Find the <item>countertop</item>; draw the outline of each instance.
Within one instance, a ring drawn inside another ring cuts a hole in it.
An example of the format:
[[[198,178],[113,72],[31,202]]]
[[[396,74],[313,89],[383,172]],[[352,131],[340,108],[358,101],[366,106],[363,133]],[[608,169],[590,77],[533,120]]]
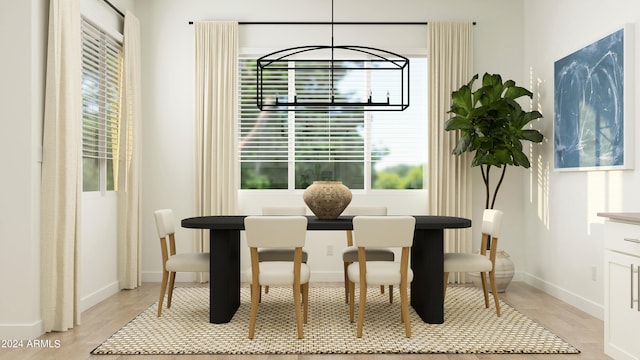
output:
[[[640,213],[632,212],[600,212],[596,214],[600,217],[604,217],[608,218],[612,220],[629,222],[640,223]]]

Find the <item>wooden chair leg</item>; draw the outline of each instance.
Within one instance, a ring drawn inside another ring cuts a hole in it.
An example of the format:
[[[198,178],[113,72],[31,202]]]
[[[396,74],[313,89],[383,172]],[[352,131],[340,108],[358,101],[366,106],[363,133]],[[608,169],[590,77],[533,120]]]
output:
[[[157,317],[161,317],[162,308],[164,297],[166,290],[168,278],[169,275],[167,271],[163,271],[163,275],[162,280],[160,293],[159,300],[158,304]]]
[[[444,288],[443,291],[443,298],[445,297],[448,284],[448,280],[449,274],[450,273],[446,272],[444,274],[444,279],[443,284]]]
[[[295,310],[297,326],[297,331],[298,339],[303,339],[303,323],[301,305],[301,289],[299,284],[296,285],[293,285],[293,293]]]
[[[411,327],[409,315],[408,302],[408,291],[406,287],[401,286],[400,291],[401,307],[402,319],[405,325],[405,332],[407,338],[411,337]]]
[[[357,337],[360,338],[362,337],[363,328],[364,314],[366,303],[367,286],[365,282],[361,280],[360,284],[359,303],[359,309],[357,329]]]
[[[347,270],[350,263],[348,262],[344,262],[343,265],[344,282],[345,298],[345,303],[349,304],[349,282]]]
[[[256,319],[258,310],[259,298],[261,290],[260,291],[260,286],[256,284],[251,284],[251,308],[250,312],[249,331],[248,338],[252,340],[254,336]]]
[[[269,292],[269,286],[267,286],[269,285],[265,286],[265,294],[268,294]]]
[[[303,304],[304,312],[304,317],[303,321],[306,325],[307,324],[308,314],[308,297],[309,287],[309,283],[306,283],[302,285],[302,288]]]
[[[389,285],[389,302],[392,303],[393,303],[393,285]]]
[[[492,288],[492,292],[496,308],[496,312],[498,317],[500,317],[501,313],[498,295],[497,287],[495,279],[495,271],[491,271],[489,274],[491,284]]]
[[[355,283],[351,282],[349,284],[349,293],[350,317],[350,322],[353,323],[354,321],[354,312],[355,304],[354,306],[355,300]]]
[[[167,308],[170,308],[172,303],[172,296],[175,283],[176,272],[170,272],[169,280],[168,297],[167,304]]]
[[[380,292],[382,295],[383,293],[384,295],[385,289],[384,285],[380,285]]]
[[[489,308],[488,288],[487,289],[486,277],[484,272],[480,272],[481,281],[483,289],[485,303],[485,307],[488,308]]]

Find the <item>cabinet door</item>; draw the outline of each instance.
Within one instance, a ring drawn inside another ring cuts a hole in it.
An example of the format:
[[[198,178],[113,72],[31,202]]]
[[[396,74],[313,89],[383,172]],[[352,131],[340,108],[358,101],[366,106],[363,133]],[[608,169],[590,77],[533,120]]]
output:
[[[638,301],[639,294],[638,271],[640,264],[640,258],[611,251],[607,251],[605,257],[605,332],[605,352],[616,359],[627,359],[640,360],[640,311]]]

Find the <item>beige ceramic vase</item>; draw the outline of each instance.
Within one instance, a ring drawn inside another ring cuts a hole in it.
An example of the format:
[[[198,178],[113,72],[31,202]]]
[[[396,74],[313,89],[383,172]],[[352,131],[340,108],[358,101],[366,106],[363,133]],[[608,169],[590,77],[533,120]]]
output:
[[[303,200],[317,218],[326,220],[338,218],[343,211],[348,206],[352,199],[352,194],[349,188],[340,181],[315,181],[303,192]]]

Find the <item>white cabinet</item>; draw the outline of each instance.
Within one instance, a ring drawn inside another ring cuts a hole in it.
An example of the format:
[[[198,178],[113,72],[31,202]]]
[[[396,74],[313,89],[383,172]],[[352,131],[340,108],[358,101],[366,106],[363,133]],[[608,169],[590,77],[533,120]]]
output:
[[[639,276],[640,268],[640,223],[631,223],[608,220],[605,224],[605,330],[604,348],[606,354],[616,359],[640,360],[640,280]]]

